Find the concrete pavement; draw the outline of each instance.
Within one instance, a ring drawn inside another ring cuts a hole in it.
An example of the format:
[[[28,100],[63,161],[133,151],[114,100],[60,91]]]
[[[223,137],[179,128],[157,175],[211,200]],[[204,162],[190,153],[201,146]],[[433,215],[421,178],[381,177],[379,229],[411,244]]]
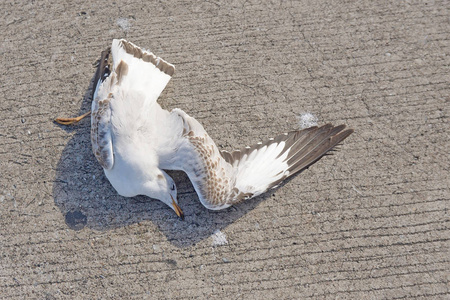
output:
[[[445,1],[265,1],[151,2],[127,1],[112,5],[101,1],[18,1],[0,2],[2,36],[0,88],[0,299],[438,299],[445,299],[449,293],[449,111],[450,74],[449,39],[450,4]],[[356,130],[333,156],[326,157],[276,191],[220,212],[207,211],[200,203],[185,174],[173,172],[186,218],[183,223],[162,203],[142,197],[128,199],[116,195],[91,152],[88,119],[68,129],[51,122],[56,116],[75,116],[90,109],[89,95],[97,59],[114,38],[122,37],[147,48],[177,66],[175,74],[159,101],[165,109],[181,108],[199,120],[222,149],[241,148],[298,126],[298,116],[307,111],[318,117],[319,123],[346,124]]]

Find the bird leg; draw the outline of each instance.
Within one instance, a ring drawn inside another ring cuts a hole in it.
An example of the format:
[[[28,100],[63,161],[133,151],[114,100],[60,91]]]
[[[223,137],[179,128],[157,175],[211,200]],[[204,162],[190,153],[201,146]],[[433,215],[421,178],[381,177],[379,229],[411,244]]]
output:
[[[59,124],[66,125],[70,125],[78,122],[82,119],[87,116],[92,112],[90,111],[80,116],[73,118],[56,118],[55,121],[56,122]]]

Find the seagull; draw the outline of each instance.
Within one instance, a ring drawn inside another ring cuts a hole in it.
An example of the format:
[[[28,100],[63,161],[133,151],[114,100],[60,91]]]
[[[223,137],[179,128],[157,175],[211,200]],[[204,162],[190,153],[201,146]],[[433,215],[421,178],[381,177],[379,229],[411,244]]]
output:
[[[345,125],[334,126],[330,124],[291,131],[240,150],[230,151],[220,150],[200,123],[181,109],[176,108],[169,112],[161,108],[157,100],[174,73],[176,67],[150,52],[124,39],[114,39],[111,47],[103,51],[94,80],[93,98],[91,114],[91,139],[93,153],[104,170],[105,175],[118,193],[125,197],[144,195],[162,201],[174,210],[178,217],[183,219],[184,215],[178,204],[175,181],[163,170],[180,170],[185,172],[191,181],[201,203],[209,210],[221,210],[245,200],[258,196],[278,186],[286,179],[308,168],[353,133],[353,129],[346,129]],[[66,125],[75,123],[90,114],[88,113],[76,118],[57,118],[56,122]]]

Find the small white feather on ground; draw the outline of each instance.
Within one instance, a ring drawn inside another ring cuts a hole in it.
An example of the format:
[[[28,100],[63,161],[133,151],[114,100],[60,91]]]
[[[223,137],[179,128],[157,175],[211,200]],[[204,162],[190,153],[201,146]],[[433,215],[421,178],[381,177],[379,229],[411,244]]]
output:
[[[127,32],[131,27],[131,23],[129,19],[122,17],[117,19],[116,24],[125,32]]]
[[[318,118],[314,115],[312,113],[306,112],[307,113],[303,113],[298,116],[299,124],[300,129],[311,128],[309,127],[317,126]]]
[[[212,241],[212,246],[220,246],[228,244],[228,242],[226,238],[226,235],[222,232],[220,230],[216,230],[212,235],[213,243]]]

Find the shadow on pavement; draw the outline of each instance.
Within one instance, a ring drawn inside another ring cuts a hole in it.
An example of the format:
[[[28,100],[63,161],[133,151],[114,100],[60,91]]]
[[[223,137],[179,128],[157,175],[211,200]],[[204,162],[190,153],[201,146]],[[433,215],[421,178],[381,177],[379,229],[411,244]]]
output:
[[[54,201],[65,217],[67,226],[74,230],[80,230],[86,227],[96,230],[105,231],[148,220],[153,222],[166,236],[170,242],[179,247],[188,247],[212,235],[215,230],[224,228],[238,219],[254,208],[265,198],[271,196],[271,192],[221,211],[210,211],[202,206],[187,176],[183,172],[173,171],[168,173],[175,181],[177,185],[179,203],[185,215],[185,220],[181,221],[171,209],[161,202],[144,196],[129,198],[119,196],[106,178],[101,167],[97,162],[91,150],[90,133],[90,119],[89,117],[70,127],[62,126],[68,132],[77,131],[73,137],[66,146],[58,163],[53,190]],[[79,114],[89,111],[91,103],[90,95],[92,82],[86,94]]]

